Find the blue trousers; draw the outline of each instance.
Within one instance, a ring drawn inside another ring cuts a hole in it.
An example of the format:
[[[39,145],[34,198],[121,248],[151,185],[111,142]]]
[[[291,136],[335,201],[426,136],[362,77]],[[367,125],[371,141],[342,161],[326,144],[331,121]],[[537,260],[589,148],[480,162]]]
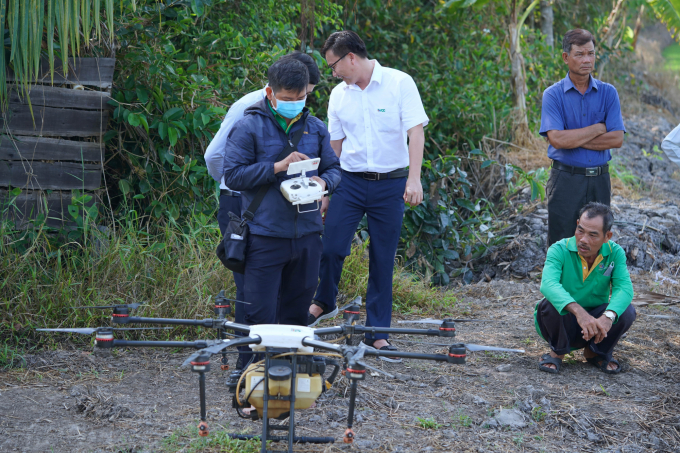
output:
[[[226,195],[221,195],[219,199],[219,207],[217,215],[218,224],[222,235],[223,235],[230,220],[228,213],[231,212],[240,216],[241,212],[241,197],[239,196],[235,197]],[[244,286],[244,275],[239,273],[233,273],[233,276],[236,287],[236,293],[235,300],[246,301],[243,290]],[[239,323],[243,323],[243,315],[242,304],[232,304],[234,310],[235,322]]]
[[[332,196],[326,216],[318,287],[314,300],[321,302],[331,309],[335,309],[339,283],[345,258],[350,254],[352,241],[358,225],[365,214],[367,218],[370,238],[369,247],[369,277],[366,298],[367,326],[386,327],[391,326],[392,306],[392,280],[395,257],[400,236],[404,210],[404,194],[406,178],[390,179],[378,181],[368,181],[357,175],[343,171],[341,181]],[[366,335],[367,339],[388,339],[388,334]]]
[[[285,324],[306,326],[309,308],[317,285],[322,244],[319,234],[310,234],[297,239],[278,238],[251,234],[248,241],[244,279],[244,291],[246,299],[251,305],[244,305],[244,320],[246,325],[263,324]]]

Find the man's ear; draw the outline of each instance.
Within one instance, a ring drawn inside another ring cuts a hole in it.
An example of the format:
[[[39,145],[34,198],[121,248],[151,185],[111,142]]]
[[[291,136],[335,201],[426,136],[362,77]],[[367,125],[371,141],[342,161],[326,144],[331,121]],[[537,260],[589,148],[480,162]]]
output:
[[[272,88],[269,86],[267,86],[266,89],[266,95],[269,100],[271,105],[275,108],[276,108],[276,103],[274,94]]]
[[[613,233],[610,229],[605,235],[605,239],[604,243],[608,242],[612,237],[613,235]]]
[[[567,59],[569,54],[565,52],[564,53],[563,51],[562,56],[564,63],[568,63]]]

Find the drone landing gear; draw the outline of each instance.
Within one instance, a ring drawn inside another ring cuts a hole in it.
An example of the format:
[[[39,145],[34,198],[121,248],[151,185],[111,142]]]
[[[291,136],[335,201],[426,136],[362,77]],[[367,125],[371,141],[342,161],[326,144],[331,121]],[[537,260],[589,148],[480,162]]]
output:
[[[353,430],[352,430],[358,381],[365,379],[366,367],[360,363],[354,363],[346,368],[345,376],[350,380],[350,395],[347,428],[344,434],[343,441],[345,443],[353,443],[355,435]]]
[[[209,429],[206,420],[206,410],[205,387],[205,373],[210,371],[210,356],[207,352],[198,356],[195,361],[191,361],[192,371],[199,373],[199,389],[200,411],[200,417],[201,421],[198,426],[199,432],[199,436],[204,437],[209,436]]]

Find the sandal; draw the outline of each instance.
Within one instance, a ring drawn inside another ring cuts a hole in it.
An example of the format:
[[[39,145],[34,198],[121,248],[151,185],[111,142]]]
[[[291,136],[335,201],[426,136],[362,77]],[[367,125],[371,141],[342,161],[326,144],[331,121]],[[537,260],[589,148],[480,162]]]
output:
[[[379,356],[378,359],[381,360],[392,363],[401,363],[403,362],[402,358],[398,357],[393,357]],[[388,341],[388,345],[382,347],[377,350],[384,351],[397,351],[399,350]],[[375,339],[371,340],[367,339],[363,339],[363,343],[368,346],[373,347],[374,342],[378,340]]]
[[[591,364],[597,368],[601,371],[607,374],[618,374],[621,372],[622,368],[620,364],[617,360],[612,358],[611,360],[607,361],[603,358],[599,356],[595,356],[597,357],[586,358],[587,363]],[[614,363],[618,367],[612,370],[608,369],[609,363]]]
[[[539,370],[542,371],[555,374],[559,373],[562,363],[562,359],[554,357],[547,353],[542,356],[538,366]],[[545,366],[551,364],[555,366],[555,369]]]

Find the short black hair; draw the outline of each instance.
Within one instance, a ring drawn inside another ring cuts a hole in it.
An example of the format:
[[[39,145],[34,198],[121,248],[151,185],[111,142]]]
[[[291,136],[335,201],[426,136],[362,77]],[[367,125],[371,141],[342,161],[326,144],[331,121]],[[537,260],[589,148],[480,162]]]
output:
[[[318,85],[320,78],[320,74],[319,69],[316,63],[313,58],[309,55],[296,50],[280,58],[284,59],[287,58],[292,58],[303,63],[307,67],[309,75],[309,84]]]
[[[611,230],[614,221],[614,217],[610,207],[602,203],[596,202],[590,202],[581,208],[579,215],[579,220],[585,212],[588,219],[592,219],[596,217],[603,217],[603,233],[605,234]]]
[[[564,37],[562,43],[562,50],[566,53],[570,53],[572,45],[583,46],[589,42],[593,42],[594,47],[596,43],[594,36],[589,31],[582,29],[572,29],[567,32]]]
[[[330,49],[336,56],[340,57],[350,52],[362,58],[367,58],[368,56],[365,43],[355,32],[345,30],[332,33],[325,42],[321,50],[321,55],[325,56]]]
[[[309,82],[309,73],[307,67],[302,63],[296,59],[292,58],[281,58],[269,67],[268,72],[268,81],[269,85],[275,93],[283,89],[298,92],[306,92],[307,86]]]

